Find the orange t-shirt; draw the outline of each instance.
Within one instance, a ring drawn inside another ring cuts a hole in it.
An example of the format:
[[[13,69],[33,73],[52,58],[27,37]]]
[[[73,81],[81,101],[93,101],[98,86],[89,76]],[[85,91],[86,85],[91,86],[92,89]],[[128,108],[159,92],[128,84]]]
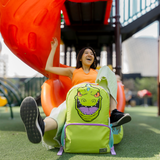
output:
[[[77,85],[77,84],[86,82],[91,83],[95,83],[96,78],[98,73],[96,70],[92,69],[90,69],[89,73],[85,73],[82,68],[80,68],[75,70],[74,70],[72,78],[72,86]]]

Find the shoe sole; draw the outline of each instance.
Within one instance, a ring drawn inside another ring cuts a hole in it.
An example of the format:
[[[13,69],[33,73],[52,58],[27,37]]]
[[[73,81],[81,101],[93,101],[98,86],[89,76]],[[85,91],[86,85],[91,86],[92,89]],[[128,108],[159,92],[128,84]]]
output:
[[[123,117],[116,122],[112,123],[112,127],[116,127],[122,125],[131,121],[131,116],[129,114],[125,114]]]
[[[36,103],[34,99],[35,98],[29,97],[28,97],[24,99],[21,104],[20,109],[20,115],[25,127],[29,141],[33,143],[37,143],[41,142],[42,138],[42,133],[40,127],[38,123],[38,108]]]

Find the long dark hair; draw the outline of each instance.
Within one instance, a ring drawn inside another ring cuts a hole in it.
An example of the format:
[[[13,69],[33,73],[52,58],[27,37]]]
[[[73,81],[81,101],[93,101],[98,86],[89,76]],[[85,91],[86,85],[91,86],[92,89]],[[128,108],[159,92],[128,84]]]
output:
[[[88,49],[89,49],[93,52],[94,56],[94,61],[90,67],[90,68],[95,69],[96,69],[97,65],[97,60],[96,53],[92,47],[85,47],[81,49],[78,54],[77,58],[76,69],[83,67],[82,66],[82,62],[80,61],[85,50]]]

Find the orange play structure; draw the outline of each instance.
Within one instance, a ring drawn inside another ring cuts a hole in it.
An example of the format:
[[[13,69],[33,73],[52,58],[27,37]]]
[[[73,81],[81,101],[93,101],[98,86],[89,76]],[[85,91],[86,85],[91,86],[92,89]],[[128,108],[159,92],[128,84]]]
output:
[[[51,113],[52,108],[57,107],[66,99],[66,95],[68,91],[71,87],[71,81],[69,78],[52,74],[45,71],[45,67],[47,59],[51,49],[50,44],[52,37],[57,37],[60,46],[60,20],[61,20],[60,13],[62,9],[63,11],[65,20],[67,25],[71,24],[70,23],[66,13],[66,9],[64,5],[65,0],[17,0],[19,1],[11,0],[0,0],[0,31],[5,43],[12,52],[20,59],[29,66],[49,78],[42,86],[41,98],[42,102],[42,106],[44,111],[47,116]],[[104,24],[107,24],[111,9],[112,0],[101,0],[102,1],[107,1],[106,11]],[[59,59],[60,51],[60,47],[56,51],[54,65],[57,66],[69,67],[64,65],[60,64]],[[95,2],[100,0],[69,0],[69,1],[82,3],[83,2]],[[122,100],[123,98],[118,100]]]
[[[126,103],[125,98],[124,86],[119,80],[117,83],[117,109],[122,112],[124,112]]]

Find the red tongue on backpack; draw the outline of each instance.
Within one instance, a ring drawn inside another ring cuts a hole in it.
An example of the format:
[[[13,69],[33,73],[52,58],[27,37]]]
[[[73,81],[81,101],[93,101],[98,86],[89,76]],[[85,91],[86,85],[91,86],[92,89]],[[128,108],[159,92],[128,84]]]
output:
[[[98,109],[97,107],[89,107],[91,108],[85,107],[81,107],[79,108],[82,113],[86,115],[91,115],[95,113]]]

